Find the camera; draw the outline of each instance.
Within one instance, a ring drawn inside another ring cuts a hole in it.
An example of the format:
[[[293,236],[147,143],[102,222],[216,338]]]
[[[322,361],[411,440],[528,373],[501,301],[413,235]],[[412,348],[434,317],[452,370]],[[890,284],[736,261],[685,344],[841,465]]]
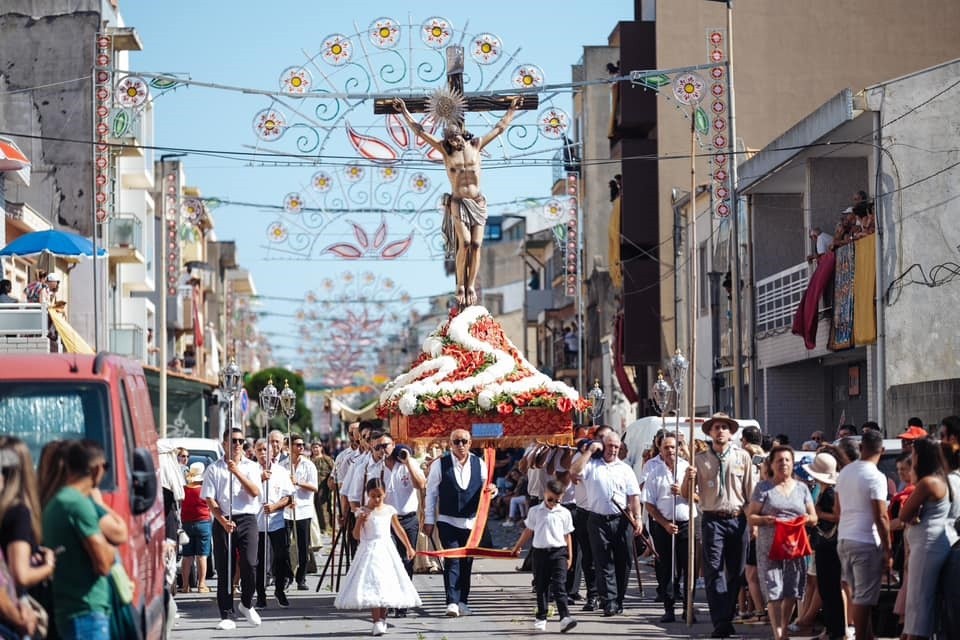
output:
[[[411,452],[410,448],[405,445],[397,445],[394,450],[392,455],[397,462],[405,463]]]
[[[603,442],[600,440],[595,440],[592,442],[598,443],[601,445],[601,449],[592,453],[592,458],[597,459],[599,459],[603,457]]]

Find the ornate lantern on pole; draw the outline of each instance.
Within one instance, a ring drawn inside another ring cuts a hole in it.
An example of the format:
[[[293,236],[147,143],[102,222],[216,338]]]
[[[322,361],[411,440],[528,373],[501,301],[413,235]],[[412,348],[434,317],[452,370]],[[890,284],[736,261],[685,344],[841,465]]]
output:
[[[230,362],[221,372],[221,389],[226,393],[228,401],[228,421],[225,432],[228,450],[226,456],[229,461],[234,459],[233,431],[234,423],[235,401],[240,392],[242,380],[242,372],[233,357]],[[229,492],[228,503],[231,520],[232,518],[232,499],[234,491],[234,474],[230,473],[229,482]],[[227,584],[232,586],[232,563],[227,562]],[[227,548],[232,550],[232,532],[227,533]]]
[[[599,379],[595,379],[595,383],[594,386],[588,394],[592,404],[591,409],[592,426],[596,426],[598,418],[602,417],[605,401],[605,395],[599,384]]]
[[[665,414],[669,407],[670,397],[673,390],[668,382],[664,379],[662,370],[659,370],[657,381],[652,385],[650,393],[656,410],[660,414],[662,423]]]
[[[280,394],[270,377],[267,384],[261,391],[259,395],[260,405],[264,421],[263,432],[263,437],[267,442],[267,471],[270,471],[273,456],[268,435],[268,426],[271,420],[276,414],[280,401]],[[264,549],[265,553],[264,562],[261,568],[264,573],[264,580],[266,580],[267,567],[270,566],[270,544],[265,544]],[[269,504],[270,484],[268,476],[266,482],[263,500],[264,505]],[[266,520],[269,516],[263,515]],[[266,521],[264,525],[266,531]]]

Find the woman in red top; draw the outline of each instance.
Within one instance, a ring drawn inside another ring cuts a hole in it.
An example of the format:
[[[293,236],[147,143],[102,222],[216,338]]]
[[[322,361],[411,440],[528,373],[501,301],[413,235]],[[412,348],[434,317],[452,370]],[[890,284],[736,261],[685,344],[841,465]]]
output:
[[[190,593],[189,575],[195,557],[197,564],[197,592],[202,593],[209,593],[211,589],[205,584],[207,569],[207,558],[211,552],[212,527],[209,506],[200,496],[200,492],[205,468],[203,462],[195,462],[190,465],[186,478],[185,495],[181,508],[181,517],[184,531],[190,539],[182,549],[182,583],[181,592]]]
[[[888,507],[893,555],[893,569],[900,575],[900,587],[893,609],[894,613],[899,616],[902,622],[905,615],[906,597],[908,573],[907,569],[909,554],[909,550],[906,546],[903,533],[906,524],[899,519],[900,511],[907,499],[915,489],[913,472],[910,454],[903,454],[897,461],[896,465],[899,478],[903,485],[903,489],[892,496]]]

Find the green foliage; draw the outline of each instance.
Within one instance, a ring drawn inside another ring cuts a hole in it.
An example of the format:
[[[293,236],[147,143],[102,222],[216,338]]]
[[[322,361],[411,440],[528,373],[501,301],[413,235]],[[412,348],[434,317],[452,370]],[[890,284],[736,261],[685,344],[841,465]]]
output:
[[[293,430],[305,434],[313,433],[313,425],[312,414],[304,402],[305,394],[305,385],[302,377],[294,372],[282,367],[275,367],[261,370],[248,376],[245,381],[244,386],[251,400],[259,404],[260,393],[271,378],[279,393],[283,390],[285,380],[297,395],[295,414],[291,421]],[[268,429],[275,428],[286,432],[286,418],[279,406],[277,412],[269,425]]]

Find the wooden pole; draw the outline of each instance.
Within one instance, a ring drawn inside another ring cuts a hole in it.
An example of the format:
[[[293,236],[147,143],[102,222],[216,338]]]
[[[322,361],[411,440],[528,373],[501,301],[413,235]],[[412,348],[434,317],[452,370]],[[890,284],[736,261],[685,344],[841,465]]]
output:
[[[688,244],[689,249],[688,268],[688,279],[689,293],[688,297],[689,383],[687,388],[688,410],[690,430],[690,465],[693,466],[695,456],[696,370],[697,355],[696,346],[696,320],[698,269],[698,253],[696,229],[696,125],[694,115],[691,111],[690,169],[691,175],[689,207],[688,211],[689,221]],[[693,624],[693,605],[695,582],[695,526],[693,508],[695,487],[691,481],[690,494],[690,512],[688,544],[688,566],[686,579],[688,585],[686,614],[688,626]]]

